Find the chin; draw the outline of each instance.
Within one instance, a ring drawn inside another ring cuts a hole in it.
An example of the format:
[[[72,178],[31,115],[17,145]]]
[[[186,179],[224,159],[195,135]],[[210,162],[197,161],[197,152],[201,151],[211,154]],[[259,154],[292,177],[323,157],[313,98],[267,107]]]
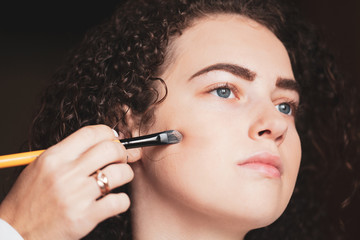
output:
[[[271,213],[259,211],[259,212],[252,220],[252,225],[253,225],[252,229],[255,229],[265,227],[270,225],[273,223],[282,215],[283,211],[279,212],[271,212]]]
[[[281,216],[285,210],[288,203],[287,198],[283,198],[278,195],[271,194],[276,191],[271,192],[267,191],[263,192],[259,191],[252,191],[254,192],[243,195],[233,202],[228,202],[226,211],[230,214],[229,222],[233,221],[237,223],[237,225],[246,226],[249,231],[255,229],[265,227],[271,224],[277,220]]]

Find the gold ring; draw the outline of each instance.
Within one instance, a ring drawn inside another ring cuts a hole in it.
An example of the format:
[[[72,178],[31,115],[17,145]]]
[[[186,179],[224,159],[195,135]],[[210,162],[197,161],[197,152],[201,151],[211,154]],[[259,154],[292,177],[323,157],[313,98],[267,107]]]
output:
[[[108,179],[104,173],[102,171],[98,170],[97,170],[95,174],[95,178],[98,185],[100,189],[102,196],[103,196],[107,195],[110,191]]]

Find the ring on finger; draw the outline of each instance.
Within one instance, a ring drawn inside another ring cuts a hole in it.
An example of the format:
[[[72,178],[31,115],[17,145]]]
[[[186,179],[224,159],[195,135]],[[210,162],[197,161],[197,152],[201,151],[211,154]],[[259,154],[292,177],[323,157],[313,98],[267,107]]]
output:
[[[94,176],[97,183],[100,189],[101,193],[102,197],[103,196],[107,195],[110,191],[109,182],[107,177],[101,170],[97,170]]]

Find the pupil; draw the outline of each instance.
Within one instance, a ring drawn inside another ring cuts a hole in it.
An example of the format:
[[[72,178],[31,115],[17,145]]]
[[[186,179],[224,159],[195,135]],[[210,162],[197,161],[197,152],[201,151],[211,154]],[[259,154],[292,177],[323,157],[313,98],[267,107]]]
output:
[[[229,97],[231,93],[230,89],[222,88],[220,89],[219,90],[218,88],[217,93],[220,97],[227,98]]]
[[[278,107],[280,107],[280,111],[287,114],[290,112],[290,107],[286,104],[282,104]]]

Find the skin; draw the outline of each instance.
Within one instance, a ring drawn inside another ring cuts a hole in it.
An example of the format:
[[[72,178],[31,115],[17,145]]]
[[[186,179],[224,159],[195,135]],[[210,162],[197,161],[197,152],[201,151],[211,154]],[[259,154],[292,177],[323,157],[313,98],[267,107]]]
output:
[[[105,167],[102,172],[109,178],[109,185],[111,189],[131,181],[133,177],[133,172],[131,168],[126,162],[127,156],[130,161],[135,161],[139,159],[141,153],[135,149],[128,151],[119,143],[113,141],[115,137],[113,132],[109,127],[102,125],[85,127],[81,129],[47,150],[24,170],[17,180],[15,184],[0,206],[0,217],[14,227],[24,239],[80,239],[86,235],[100,222],[110,217],[128,210],[130,203],[129,197],[125,193],[115,194],[109,194],[99,200],[101,193],[92,174],[98,169]]]
[[[285,48],[272,32],[258,23],[239,15],[217,15],[198,20],[180,36],[172,41],[165,69],[160,77],[165,80],[169,93],[165,101],[158,106],[155,113],[156,120],[149,133],[169,129],[178,129],[183,135],[183,140],[178,144],[165,147],[143,148],[141,160],[132,165],[136,176],[132,183],[133,193],[133,205],[132,209],[134,234],[134,239],[242,239],[249,230],[268,225],[277,219],[287,206],[295,185],[301,157],[301,149],[299,137],[295,127],[294,115],[280,109],[298,105],[299,98],[289,58]],[[239,165],[252,156],[280,159],[281,170],[274,169],[265,164],[251,164]],[[253,72],[245,77],[243,69],[235,73],[227,65],[244,67]],[[219,95],[215,88],[220,88],[231,95]],[[217,70],[200,71],[215,64]],[[278,79],[288,79],[280,84]]]

